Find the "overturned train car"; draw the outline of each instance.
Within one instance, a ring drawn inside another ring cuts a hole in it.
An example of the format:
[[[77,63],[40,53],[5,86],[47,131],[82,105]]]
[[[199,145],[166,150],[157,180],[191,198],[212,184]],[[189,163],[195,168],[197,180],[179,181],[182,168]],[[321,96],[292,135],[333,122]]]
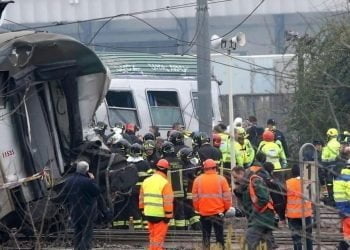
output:
[[[48,194],[53,186],[61,182],[78,155],[73,151],[85,142],[84,135],[90,128],[94,113],[103,100],[109,86],[109,79],[106,69],[94,52],[79,42],[67,36],[29,31],[0,34],[0,128],[0,223],[6,228],[19,228],[26,219],[25,211],[30,210],[34,218],[42,218]]]

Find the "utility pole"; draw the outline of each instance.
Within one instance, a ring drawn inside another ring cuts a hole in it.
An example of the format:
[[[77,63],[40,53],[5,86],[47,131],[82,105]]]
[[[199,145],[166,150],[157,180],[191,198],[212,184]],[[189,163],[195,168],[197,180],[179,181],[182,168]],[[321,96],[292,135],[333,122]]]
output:
[[[212,133],[212,107],[211,84],[211,79],[210,56],[210,42],[208,26],[208,4],[207,0],[197,0],[197,22],[198,36],[196,41],[197,45],[197,73],[198,95],[198,106],[199,108],[198,113],[199,127],[199,131],[208,133],[210,137]]]

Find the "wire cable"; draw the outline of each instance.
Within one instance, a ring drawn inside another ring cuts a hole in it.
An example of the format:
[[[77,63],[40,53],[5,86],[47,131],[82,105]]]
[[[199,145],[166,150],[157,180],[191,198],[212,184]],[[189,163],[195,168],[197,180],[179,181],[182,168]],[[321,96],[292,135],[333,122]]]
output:
[[[247,21],[259,8],[264,2],[266,0],[261,0],[261,1],[247,16],[239,23],[230,30],[222,35],[218,38],[211,40],[212,41],[219,39],[222,37],[224,37],[230,34],[237,29]]]
[[[180,9],[193,7],[197,6],[197,2],[191,2],[189,3],[176,5],[168,6],[152,9],[142,11],[138,11],[130,13],[127,13],[110,16],[96,18],[92,18],[83,20],[64,22],[57,22],[53,24],[31,27],[26,27],[25,29],[21,29],[15,30],[13,31],[18,31],[33,30],[47,28],[66,25],[95,21],[99,21],[107,19],[112,19],[120,17],[124,17],[130,15],[134,15],[149,14],[154,13],[171,10],[175,10]],[[217,1],[212,1],[207,4],[213,4],[231,1],[233,0],[219,0]],[[8,19],[5,19],[6,21],[18,24],[18,25],[25,26]]]

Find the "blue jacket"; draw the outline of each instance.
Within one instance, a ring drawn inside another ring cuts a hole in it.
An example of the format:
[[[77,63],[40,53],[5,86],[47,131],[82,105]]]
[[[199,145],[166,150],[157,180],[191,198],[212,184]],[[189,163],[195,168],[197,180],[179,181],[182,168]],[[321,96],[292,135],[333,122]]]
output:
[[[97,203],[97,198],[100,194],[100,190],[95,181],[91,179],[87,176],[79,173],[75,173],[75,174],[71,176],[66,180],[63,191],[70,210],[72,219],[73,221],[80,220],[85,220],[92,217],[96,215]]]

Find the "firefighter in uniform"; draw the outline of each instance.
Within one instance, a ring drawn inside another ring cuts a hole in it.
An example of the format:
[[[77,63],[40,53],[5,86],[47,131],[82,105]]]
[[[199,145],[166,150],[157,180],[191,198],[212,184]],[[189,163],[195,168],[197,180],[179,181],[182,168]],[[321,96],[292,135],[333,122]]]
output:
[[[246,132],[243,127],[238,127],[237,129],[236,127],[235,140],[235,147],[236,165],[239,166],[246,168],[250,167],[253,162],[255,156],[255,152],[250,142],[246,137],[247,136]]]
[[[131,190],[122,190],[126,192],[121,195],[118,195],[114,200],[114,218],[112,224],[113,228],[123,229],[127,229],[128,227],[129,216],[126,208],[131,198]],[[115,155],[112,166],[111,171],[116,170],[122,169],[127,167],[127,159],[131,145],[126,139],[121,139],[111,146],[111,152],[116,154]],[[122,191],[117,189],[119,184],[112,176],[111,185],[111,189],[114,191]]]
[[[195,209],[200,215],[200,219],[202,227],[203,245],[203,249],[210,250],[210,237],[212,226],[214,229],[216,237],[216,241],[221,249],[224,249],[224,231],[223,227],[224,223],[224,213],[232,207],[232,195],[226,178],[217,174],[217,165],[215,161],[211,159],[208,159],[203,162],[204,173],[196,178],[193,184],[192,195],[193,193],[193,204]]]
[[[194,230],[199,230],[200,228],[199,215],[195,211],[193,207],[192,194],[192,190],[193,182],[195,178],[198,174],[200,170],[197,168],[199,161],[195,156],[191,148],[182,148],[177,154],[177,156],[181,161],[184,167],[183,178],[184,189],[186,193],[186,196],[184,209],[186,222],[186,226]]]
[[[162,159],[157,162],[157,170],[152,176],[145,179],[141,187],[139,201],[139,207],[144,215],[148,222],[149,240],[149,250],[160,250],[164,249],[163,245],[165,240],[168,228],[168,224],[170,220],[173,216],[173,191],[171,185],[168,181],[167,176],[167,171],[170,166],[166,160]]]
[[[202,164],[205,160],[209,159],[213,159],[219,164],[220,161],[222,156],[220,151],[216,148],[211,145],[210,144],[210,138],[207,134],[203,132],[198,132],[200,133],[195,133],[193,137],[193,141],[195,146],[198,150],[198,155]]]
[[[183,133],[176,130],[172,130],[174,131],[171,131],[168,139],[172,144],[173,142],[175,154],[177,154],[181,149],[186,147],[184,143],[184,137]]]
[[[147,226],[147,223],[143,223],[142,216],[139,209],[138,210],[139,198],[140,188],[145,178],[151,176],[153,172],[149,165],[147,161],[142,158],[142,146],[137,143],[133,143],[130,148],[130,154],[127,160],[128,164],[133,165],[136,167],[138,175],[138,181],[132,191],[131,198],[127,210],[129,213],[129,219],[130,219],[129,223],[133,222],[133,229],[141,229],[145,226]]]
[[[168,177],[171,183],[174,194],[174,219],[170,223],[170,227],[181,230],[184,230],[186,226],[185,215],[184,211],[185,193],[183,181],[183,166],[180,160],[176,156],[174,146],[171,142],[167,141],[162,145],[162,158],[168,161],[170,165],[170,168],[168,172]]]
[[[260,144],[257,151],[257,156],[259,153],[263,153],[266,157],[266,162],[271,162],[274,166],[274,171],[273,173],[274,177],[281,181],[283,183],[284,183],[282,171],[287,167],[287,160],[282,146],[278,145],[274,140],[275,140],[275,136],[272,131],[266,130],[263,134],[263,140]]]
[[[306,250],[312,250],[312,202],[305,199],[303,203],[301,188],[300,177],[300,169],[298,165],[292,166],[292,177],[286,181],[287,197],[286,212],[286,216],[288,219],[288,225],[292,232],[292,237],[294,246],[294,250],[302,249],[302,241],[301,235],[303,234],[302,229],[302,218],[305,218],[306,230],[306,241],[307,243]],[[304,206],[304,212],[303,209],[303,204]]]
[[[341,169],[341,174],[335,179],[333,184],[334,190],[334,196],[335,204],[342,218],[342,225],[343,241],[339,245],[339,250],[346,250],[350,248],[350,215],[349,217],[350,211],[350,161],[348,161],[345,168]]]
[[[334,128],[330,128],[327,132],[327,135],[328,141],[324,148],[323,146],[321,157],[322,163],[325,171],[324,171],[326,176],[325,177],[327,187],[328,197],[329,200],[331,205],[334,205],[333,188],[333,181],[336,174],[336,167],[339,155],[340,155],[340,149],[341,145],[337,139],[338,135],[338,130]]]
[[[156,169],[156,164],[160,158],[160,154],[158,153],[156,149],[156,145],[155,141],[151,140],[147,140],[143,143],[144,151],[144,158],[149,164],[152,169]]]

